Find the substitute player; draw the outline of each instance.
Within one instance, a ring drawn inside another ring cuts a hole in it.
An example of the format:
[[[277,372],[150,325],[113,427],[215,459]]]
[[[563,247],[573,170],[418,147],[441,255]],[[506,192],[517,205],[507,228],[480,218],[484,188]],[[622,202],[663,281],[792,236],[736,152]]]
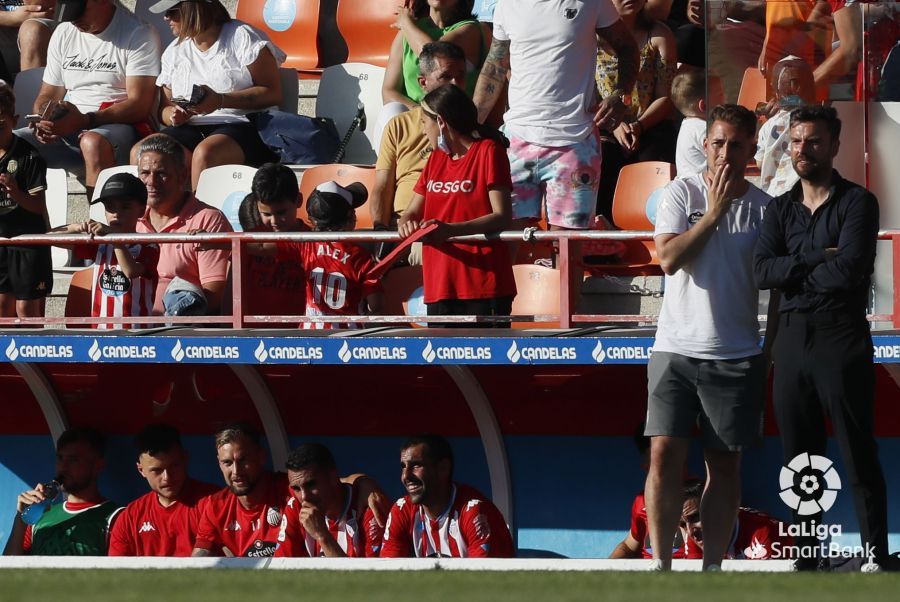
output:
[[[110,533],[109,556],[191,556],[201,515],[210,495],[219,490],[216,486],[189,478],[187,474],[187,454],[182,445],[178,431],[170,425],[157,424],[145,427],[134,439],[138,454],[136,467],[141,476],[146,479],[152,491],[129,504],[117,518]]]
[[[446,439],[438,435],[427,434],[411,438],[401,448],[401,480],[408,493],[392,507],[385,530],[381,557],[512,557],[514,553],[512,539],[504,518],[495,505],[474,488],[454,482],[452,478],[454,461],[451,447]]]
[[[315,557],[377,557],[380,550],[384,529],[377,521],[372,510],[368,508],[361,514],[353,502],[360,497],[357,484],[341,483],[333,456],[327,447],[318,443],[309,443],[300,446],[291,453],[286,463],[289,484],[292,494],[283,513],[282,525],[275,553],[276,557],[306,556]]]

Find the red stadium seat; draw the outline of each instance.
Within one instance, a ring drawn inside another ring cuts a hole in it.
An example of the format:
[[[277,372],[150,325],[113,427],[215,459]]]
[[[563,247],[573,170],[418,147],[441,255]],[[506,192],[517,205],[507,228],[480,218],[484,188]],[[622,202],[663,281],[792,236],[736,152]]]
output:
[[[309,219],[306,210],[306,201],[316,186],[326,181],[333,180],[339,184],[344,185],[356,182],[364,184],[367,190],[371,191],[375,183],[375,172],[374,168],[361,167],[343,164],[327,164],[309,168],[303,173],[300,183],[300,190],[303,201],[297,213],[298,218],[308,223]],[[373,224],[369,209],[368,201],[356,210],[357,220],[356,229],[371,229]]]
[[[648,161],[624,166],[619,174],[613,200],[613,220],[618,227],[624,230],[653,231],[656,208],[660,190],[675,177],[675,165],[671,163]],[[598,266],[599,271],[622,272],[641,274],[660,274],[659,261],[656,252],[655,242],[649,241],[627,241],[625,254],[617,264]]]
[[[360,62],[385,67],[393,40],[398,30],[390,27],[396,20],[396,9],[401,3],[396,0],[339,0],[337,10],[337,26],[348,46],[348,56],[343,62]]]
[[[295,7],[295,13],[279,13],[271,8],[267,15],[265,9],[267,4],[272,5],[277,4],[264,0],[240,0],[236,13],[236,18],[253,26],[267,35],[280,48],[288,55],[283,67],[289,67],[302,71],[313,72],[321,70],[318,47],[320,1],[316,0],[299,0],[283,3],[287,8]]]
[[[90,317],[92,312],[92,293],[93,267],[81,270],[74,273],[69,286],[64,313],[65,317]],[[90,327],[85,325],[68,326],[68,328],[85,328]]]

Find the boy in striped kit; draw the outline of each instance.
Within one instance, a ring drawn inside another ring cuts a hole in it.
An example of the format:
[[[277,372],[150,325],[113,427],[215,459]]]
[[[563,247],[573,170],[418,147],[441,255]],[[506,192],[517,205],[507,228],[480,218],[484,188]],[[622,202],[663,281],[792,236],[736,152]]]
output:
[[[80,245],[74,249],[75,256],[94,260],[92,286],[92,317],[122,317],[151,315],[158,275],[156,269],[159,258],[159,248],[157,244],[136,243],[130,245],[122,244]],[[95,236],[134,233],[137,222],[146,210],[147,194],[145,185],[136,176],[126,173],[119,173],[110,177],[92,203],[103,202],[108,225],[90,220],[82,223],[72,224],[53,230],[58,233],[86,233]],[[111,324],[98,324],[100,329],[139,327],[138,325],[124,324],[120,326]]]

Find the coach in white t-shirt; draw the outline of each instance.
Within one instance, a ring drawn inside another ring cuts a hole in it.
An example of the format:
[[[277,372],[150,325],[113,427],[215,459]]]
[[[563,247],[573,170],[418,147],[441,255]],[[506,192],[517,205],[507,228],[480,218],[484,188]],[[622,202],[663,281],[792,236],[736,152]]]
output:
[[[744,179],[744,171],[755,150],[755,114],[738,105],[719,105],[712,111],[706,140],[707,170],[676,179],[665,188],[657,213],[655,239],[661,265],[666,275],[665,294],[652,356],[648,368],[648,410],[645,434],[651,438],[651,464],[644,490],[655,569],[667,569],[671,567],[672,547],[682,509],[682,478],[691,438],[698,425],[708,472],[707,485],[701,505],[701,519],[704,529],[704,570],[720,566],[732,533],[740,499],[740,451],[760,443],[767,371],[766,356],[759,347],[758,293],[753,274],[753,252],[769,196]]]
[[[544,199],[547,221],[554,228],[585,229],[591,226],[595,214],[601,164],[600,148],[595,132],[595,125],[613,130],[625,113],[625,103],[630,97],[638,67],[638,51],[633,37],[621,20],[611,0],[503,0],[497,3],[493,16],[493,42],[479,77],[474,96],[481,123],[486,119],[501,93],[511,68],[508,99],[509,109],[504,116],[505,131],[512,142],[508,151],[513,177],[513,218],[520,220],[539,220]],[[618,55],[620,89],[598,104],[595,80],[598,34],[604,38]]]
[[[139,136],[134,124],[148,121],[157,98],[155,79],[160,69],[160,43],[158,34],[151,26],[139,20],[114,0],[88,0],[81,2],[59,0],[56,13],[61,22],[51,37],[42,87],[34,104],[33,113],[42,115],[43,119],[30,127],[15,132],[33,143],[50,166],[85,173],[85,183],[91,193],[101,169],[128,163],[128,152]],[[47,104],[59,100],[63,114],[54,118],[54,109]]]

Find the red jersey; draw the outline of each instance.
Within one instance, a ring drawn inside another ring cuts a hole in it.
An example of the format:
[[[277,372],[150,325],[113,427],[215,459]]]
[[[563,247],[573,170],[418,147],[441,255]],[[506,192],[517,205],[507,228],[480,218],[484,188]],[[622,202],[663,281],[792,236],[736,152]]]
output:
[[[489,198],[489,188],[497,187],[512,190],[509,161],[503,148],[492,140],[480,139],[475,141],[464,156],[455,161],[445,152],[432,152],[413,191],[425,197],[423,220],[435,219],[447,223],[460,223],[490,214],[493,210]],[[486,299],[516,295],[516,291],[510,256],[505,243],[494,241],[480,244],[446,243],[436,246],[427,244],[423,245],[424,301],[430,303],[446,300]]]
[[[245,253],[242,257],[242,305],[244,315],[303,315],[305,311],[305,273],[302,265],[295,257],[279,261],[275,257],[250,255]],[[262,225],[250,231],[255,232],[271,232],[271,228]],[[296,323],[278,324],[279,327],[297,327]],[[307,231],[310,229],[300,221],[301,227],[297,231]]]
[[[201,518],[194,547],[216,552],[223,547],[235,556],[260,557],[269,557],[273,555],[282,521],[282,512],[290,495],[286,473],[268,473],[255,485],[264,492],[263,501],[250,509],[245,508],[234,493],[226,487],[209,497]]]
[[[649,535],[649,530],[645,499],[643,493],[636,496],[633,502],[631,512],[631,520],[630,535],[641,544],[641,556],[648,559],[652,558],[652,548]],[[679,530],[673,543],[673,558],[678,559],[689,558],[690,547],[684,543],[684,539]],[[700,556],[702,559],[702,550],[700,550]]]
[[[408,495],[399,499],[392,508],[385,529],[380,557],[513,557],[512,539],[503,516],[493,503],[473,488],[460,484],[454,484],[451,491],[451,500],[448,508],[441,516],[432,519],[427,516],[424,507],[413,503]]]
[[[145,270],[144,275],[136,278],[129,278],[121,271],[113,245],[107,244],[96,246],[80,246],[75,249],[76,256],[94,260],[92,286],[92,317],[109,317],[150,316],[152,311],[157,280],[157,265],[160,254],[159,248],[156,244],[138,243],[127,247],[129,252],[137,263],[141,264]],[[139,325],[124,324],[120,325],[106,324],[93,325],[98,329],[139,327]]]
[[[779,529],[780,521],[762,512],[747,508],[740,508],[735,529],[735,534],[729,547],[729,557],[738,559],[761,560],[771,559],[773,556],[782,557],[783,553],[779,548],[792,545],[793,541],[790,536],[780,534]],[[777,546],[773,545],[777,542]]]
[[[366,274],[375,264],[371,254],[356,244],[347,242],[286,242],[277,244],[277,261],[291,260],[300,262],[306,274],[306,316],[323,316],[362,315],[361,303],[369,295],[381,289],[378,281],[366,279]],[[356,324],[318,323],[306,322],[303,328],[356,328]]]
[[[112,527],[108,552],[110,556],[191,556],[200,519],[210,495],[220,489],[213,485],[189,479],[184,485],[177,501],[167,507],[161,506],[156,493],[152,491],[132,502],[118,516]]]
[[[384,530],[377,522],[371,509],[367,509],[360,521],[359,512],[352,504],[357,497],[355,487],[349,484],[343,484],[346,494],[346,503],[340,518],[336,520],[325,517],[327,527],[331,535],[348,557],[378,557],[381,546]],[[301,502],[292,495],[283,513],[282,524],[278,537],[278,544],[274,556],[279,557],[317,557],[325,555],[318,542],[306,532],[300,521]]]
[[[726,555],[728,559],[766,560],[772,558],[778,550],[781,557],[783,553],[779,549],[792,544],[792,537],[779,535],[779,527],[780,521],[762,512],[747,508],[740,508]],[[693,559],[703,559],[703,550],[692,537],[688,541],[686,558]]]

